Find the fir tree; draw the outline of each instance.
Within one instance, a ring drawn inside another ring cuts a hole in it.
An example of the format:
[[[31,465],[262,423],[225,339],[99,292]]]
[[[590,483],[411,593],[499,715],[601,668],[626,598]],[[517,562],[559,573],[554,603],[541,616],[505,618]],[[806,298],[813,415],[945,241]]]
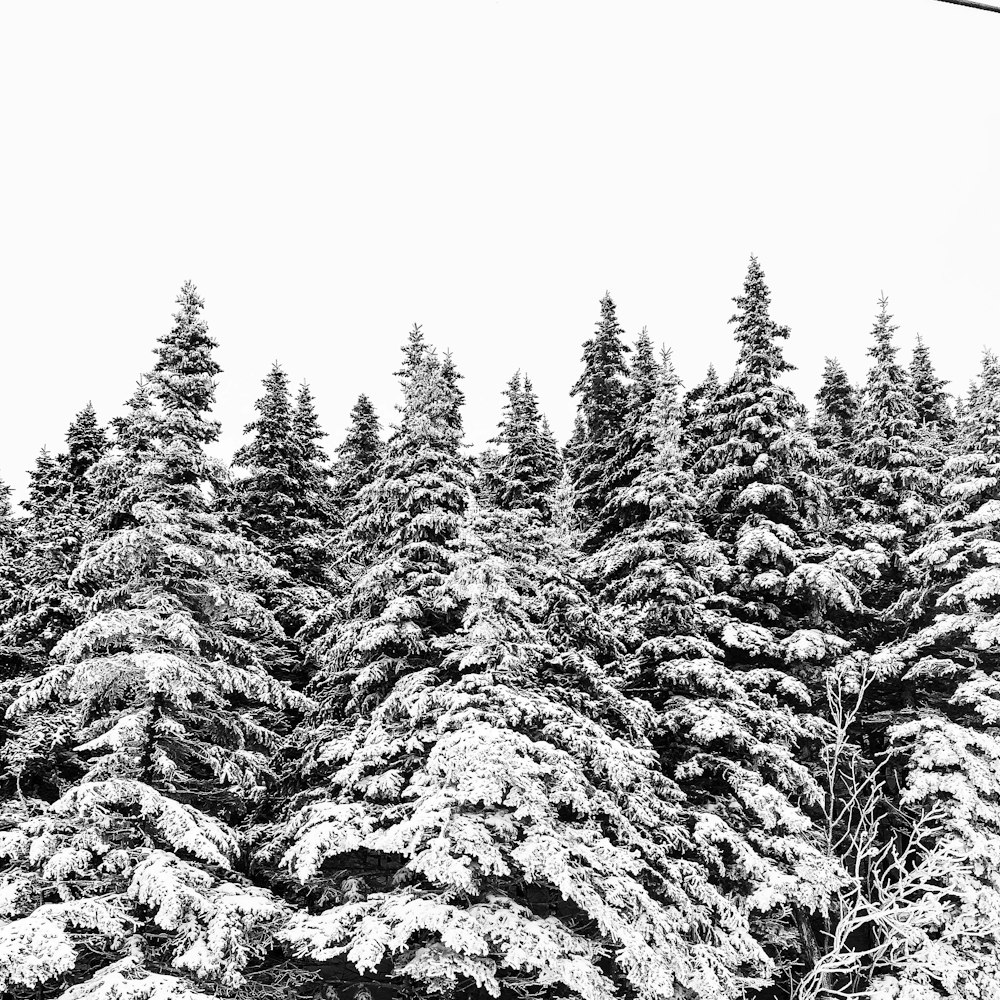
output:
[[[66,434],[67,453],[60,457],[70,483],[75,490],[89,490],[90,486],[86,477],[88,470],[96,464],[107,450],[108,442],[105,429],[99,424],[92,404],[88,403],[84,409],[78,413]]]
[[[917,423],[947,438],[953,429],[954,420],[949,403],[949,394],[944,390],[948,380],[938,378],[930,359],[929,350],[918,333],[913,353],[909,373],[909,379]]]
[[[553,494],[558,481],[557,470],[560,465],[555,443],[540,414],[536,396],[530,379],[518,372],[510,380],[504,394],[507,400],[497,434],[490,442],[499,446],[500,452],[495,456],[488,456],[483,473],[489,482],[486,488],[496,505],[507,510],[521,508],[534,510],[545,520],[550,519]]]
[[[647,509],[644,498],[629,489],[641,472],[650,464],[657,449],[658,428],[654,410],[660,400],[662,369],[656,359],[650,338],[644,328],[634,346],[631,362],[626,412],[617,435],[616,446],[606,465],[600,491],[606,500],[594,520],[583,548],[596,551],[647,514]],[[670,367],[669,357],[665,356],[664,363]]]
[[[293,430],[293,415],[287,375],[276,362],[263,381],[264,392],[254,405],[259,416],[244,427],[244,434],[252,435],[251,440],[235,451],[233,466],[245,470],[245,475],[234,483],[229,503],[249,538],[272,554],[277,564],[286,570],[292,564],[290,542],[294,531],[293,512],[300,484],[294,474],[295,453],[297,446]]]
[[[737,312],[732,318],[740,351],[734,374],[718,394],[710,411],[712,434],[697,471],[705,475],[703,519],[713,537],[722,543],[731,559],[735,575],[726,589],[742,605],[737,613],[744,621],[768,628],[776,623],[779,631],[794,634],[799,624],[819,623],[834,610],[851,615],[860,609],[856,580],[871,571],[866,558],[824,548],[815,530],[820,512],[828,502],[822,483],[808,470],[818,459],[815,442],[801,427],[802,408],[779,378],[792,367],[785,359],[780,343],[788,337],[788,328],[777,325],[769,316],[770,297],[759,262],[751,257],[742,295],[736,298]],[[738,655],[755,655],[756,642],[745,637],[736,646],[749,642]]]
[[[707,538],[697,519],[698,505],[694,476],[683,464],[679,382],[667,352],[660,362],[653,405],[647,407],[636,436],[652,444],[616,505],[633,513],[627,526],[589,560],[588,576],[601,582],[601,597],[613,607],[629,648],[618,669],[630,690],[650,701],[660,714],[652,738],[666,774],[684,791],[698,829],[708,834],[699,847],[718,884],[749,914],[754,935],[774,957],[786,961],[797,920],[808,926],[810,912],[825,914],[829,892],[840,877],[838,862],[818,851],[811,822],[800,806],[819,801],[819,786],[796,759],[796,753],[815,739],[816,721],[800,712],[809,702],[807,688],[784,673],[780,638],[744,628],[715,597],[715,585],[728,580],[730,571],[720,547]],[[846,644],[829,639],[822,658],[841,652]],[[761,842],[754,833],[762,825],[770,830],[770,840]],[[793,656],[803,639],[800,632],[787,647]]]
[[[821,448],[832,449],[837,455],[845,455],[851,446],[858,405],[856,393],[845,371],[837,359],[826,357],[821,388],[816,394],[817,410],[815,423],[817,442]]]
[[[339,573],[333,562],[335,558],[331,536],[337,525],[337,503],[331,478],[330,460],[321,440],[328,435],[321,429],[310,386],[303,382],[296,397],[293,415],[293,432],[296,446],[293,452],[293,476],[298,484],[295,508],[295,534],[292,547],[295,568],[292,575],[303,584],[322,590],[338,589]]]
[[[177,300],[180,309],[174,316],[174,328],[158,340],[157,359],[149,376],[150,388],[160,407],[162,427],[160,434],[161,449],[157,457],[159,467],[154,494],[161,491],[172,503],[203,510],[206,505],[205,487],[214,474],[213,464],[204,451],[204,446],[218,441],[219,423],[209,417],[215,398],[215,377],[222,370],[211,354],[217,344],[208,334],[207,325],[201,314],[204,303],[191,281],[183,285]]]
[[[542,467],[547,478],[557,485],[561,481],[564,468],[564,462],[560,448],[546,416],[542,415],[539,431],[541,458]]]
[[[912,390],[906,373],[896,359],[898,349],[892,340],[895,330],[883,296],[872,333],[873,343],[868,352],[873,360],[860,403],[847,477],[857,500],[858,531],[861,539],[883,551],[884,571],[880,585],[874,589],[868,602],[882,607],[894,601],[904,584],[903,555],[911,548],[917,533],[934,519],[937,481],[931,470],[936,458],[919,433]]]
[[[681,423],[682,427],[681,445],[687,467],[695,467],[700,461],[711,433],[711,410],[720,388],[720,383],[715,366],[710,363],[704,379],[685,394],[683,398]]]
[[[326,604],[333,582],[329,567],[330,498],[325,469],[325,454],[318,442],[323,432],[319,429],[308,388],[304,385],[293,408],[286,374],[276,363],[264,381],[264,393],[255,405],[259,417],[243,429],[254,437],[234,455],[234,465],[246,469],[246,474],[232,484],[225,505],[247,537],[269,555],[272,563],[282,574],[276,586],[262,586],[258,591],[290,636],[294,636],[313,613]]]
[[[572,388],[572,395],[578,398],[580,422],[572,443],[574,451],[568,463],[576,495],[576,504],[586,525],[597,518],[607,499],[605,484],[606,473],[614,458],[620,430],[627,406],[627,371],[625,359],[629,349],[622,339],[622,330],[617,320],[615,304],[607,293],[601,301],[601,317],[594,335],[585,342],[583,356],[584,371]],[[595,547],[600,544],[600,538],[588,539],[588,546]]]
[[[39,789],[43,797],[9,799],[4,807],[0,853],[4,867],[6,924],[0,930],[0,979],[8,995],[29,997],[57,986],[73,998],[202,996],[196,985],[267,992],[268,975],[256,970],[287,910],[279,900],[236,873],[242,847],[235,825],[260,798],[269,780],[268,753],[277,741],[254,706],[306,707],[269,677],[265,664],[280,632],[276,622],[244,588],[246,576],[268,572],[265,562],[202,507],[206,459],[200,446],[213,439],[216,427],[205,415],[213,400],[215,365],[194,287],[183,288],[175,332],[161,340],[152,388],[156,409],[149,454],[136,464],[139,483],[130,523],[91,544],[71,576],[72,588],[87,597],[86,614],[52,649],[50,668],[24,688],[8,713],[22,724],[21,743],[34,749],[18,776],[21,790]],[[49,743],[49,759],[42,773],[37,749]]]
[[[367,395],[363,394],[358,397],[350,413],[350,425],[344,440],[338,448],[334,473],[338,505],[344,511],[374,479],[384,451],[380,422],[373,404]]]
[[[0,644],[8,648],[24,670],[30,673],[41,669],[50,650],[80,619],[84,601],[69,586],[70,577],[80,558],[85,543],[96,534],[98,514],[91,471],[108,449],[107,434],[98,422],[91,403],[75,416],[66,433],[67,450],[54,458],[43,447],[29,478],[28,496],[23,505],[30,515],[24,525],[16,573],[17,583],[4,607],[0,629]]]

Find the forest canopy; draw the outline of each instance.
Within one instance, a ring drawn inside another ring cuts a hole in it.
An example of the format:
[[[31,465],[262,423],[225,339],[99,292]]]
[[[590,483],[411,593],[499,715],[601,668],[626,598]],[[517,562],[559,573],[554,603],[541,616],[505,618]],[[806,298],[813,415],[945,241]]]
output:
[[[0,483],[0,994],[20,1000],[193,1000],[199,998],[734,1000],[1000,998],[1000,629],[1000,362],[987,350],[964,396],[950,394],[923,342],[901,360],[887,298],[874,302],[867,373],[850,373],[830,356],[815,400],[802,401],[785,385],[787,328],[774,319],[763,269],[752,257],[730,323],[739,353],[734,368],[681,379],[667,344],[623,330],[610,294],[601,299],[571,393],[578,411],[570,440],[557,442],[526,370],[510,373],[493,439],[476,455],[464,444],[461,358],[439,351],[415,325],[402,344],[399,412],[382,416],[362,393],[340,442],[327,439],[310,390],[273,365],[230,463],[211,455],[221,430],[212,415],[220,369],[199,293],[189,281],[121,415],[105,425],[89,403],[77,413],[57,454],[41,449],[21,508]]]

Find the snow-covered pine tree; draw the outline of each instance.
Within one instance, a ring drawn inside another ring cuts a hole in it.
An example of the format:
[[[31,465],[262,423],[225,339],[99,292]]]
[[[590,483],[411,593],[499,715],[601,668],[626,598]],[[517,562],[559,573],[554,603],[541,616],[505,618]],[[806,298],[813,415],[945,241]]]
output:
[[[602,582],[601,597],[615,609],[629,649],[617,669],[631,691],[648,700],[659,712],[652,738],[666,775],[683,789],[691,814],[697,852],[713,873],[713,883],[723,889],[751,925],[755,936],[774,958],[786,963],[796,953],[796,920],[806,924],[811,913],[825,914],[828,892],[839,882],[838,864],[818,849],[816,832],[803,808],[820,801],[819,786],[796,759],[797,746],[815,741],[816,721],[787,710],[789,700],[803,708],[810,700],[805,687],[764,659],[759,667],[752,660],[727,667],[719,637],[741,635],[742,625],[716,604],[715,583],[728,578],[728,567],[718,545],[707,538],[697,519],[698,493],[693,474],[683,466],[680,385],[668,353],[658,364],[653,403],[641,410],[641,424],[633,425],[634,436],[653,445],[639,454],[633,480],[612,503],[632,513],[625,528],[588,560],[588,576]]]
[[[954,429],[954,418],[950,403],[950,395],[945,391],[948,381],[938,377],[930,358],[930,351],[918,333],[913,351],[909,373],[909,379],[917,423],[932,433],[936,433],[944,441],[949,440]]]
[[[295,506],[295,532],[291,548],[294,555],[295,568],[292,575],[303,586],[312,588],[320,593],[339,590],[343,573],[336,564],[333,538],[338,522],[337,503],[331,479],[332,472],[330,460],[322,441],[327,435],[320,425],[311,388],[303,381],[296,396],[293,414],[293,431],[296,447],[293,453],[293,474],[299,485]]]
[[[143,450],[106,459],[135,469],[138,480],[129,522],[89,544],[70,582],[87,600],[84,619],[52,649],[49,669],[23,689],[8,713],[22,724],[18,736],[35,746],[48,739],[48,759],[39,766],[37,751],[19,775],[21,792],[0,805],[0,858],[5,876],[0,929],[0,986],[12,998],[59,994],[65,1000],[185,1000],[229,991],[285,997],[287,988],[258,967],[287,911],[283,903],[239,873],[241,846],[236,826],[260,797],[269,778],[268,757],[276,741],[258,709],[306,708],[306,700],[284,690],[267,672],[269,650],[281,635],[277,622],[245,588],[245,578],[268,572],[263,559],[208,512],[204,497],[210,463],[202,448],[216,439],[218,425],[207,416],[214,399],[215,363],[197,292],[189,282],[182,290],[173,331],[160,339],[150,388],[156,412],[144,409],[148,438],[128,418],[119,428],[119,447]]]
[[[658,401],[660,370],[649,335],[644,327],[632,348],[626,408],[617,435],[615,448],[610,452],[599,491],[605,500],[592,520],[586,548],[596,551],[618,536],[633,523],[645,515],[645,504],[641,499],[637,509],[633,502],[637,496],[628,489],[642,470],[647,467],[656,451],[656,426],[651,414]]]
[[[546,521],[550,519],[554,491],[558,481],[558,455],[554,440],[543,422],[530,378],[518,372],[510,380],[504,392],[506,402],[496,436],[490,442],[500,447],[496,457],[484,471],[488,482],[485,489],[501,509],[533,509]]]
[[[6,482],[0,479],[0,628],[11,612],[11,600],[21,585],[20,578],[20,561],[23,553],[24,535],[22,526],[14,516],[12,502],[12,489]],[[5,654],[0,650],[0,677],[2,677]]]
[[[463,425],[462,408],[466,400],[465,395],[461,388],[460,384],[463,377],[456,367],[453,356],[450,350],[445,350],[441,366],[441,375],[448,392],[449,403],[448,422],[452,429],[457,432],[461,438]]]
[[[285,569],[291,564],[290,541],[293,531],[293,511],[299,484],[294,476],[296,442],[293,433],[293,415],[287,374],[275,362],[263,382],[263,394],[253,405],[259,416],[244,427],[244,433],[252,437],[234,453],[233,465],[244,473],[233,482],[227,505],[249,538],[274,557],[275,563]]]
[[[877,554],[883,566],[882,579],[866,596],[869,604],[883,608],[894,602],[905,583],[905,554],[911,550],[920,531],[935,519],[938,479],[932,470],[939,458],[919,431],[913,393],[906,373],[895,358],[898,352],[893,340],[895,330],[885,297],[881,298],[872,334],[873,342],[868,352],[873,361],[861,396],[847,477],[856,500],[858,538]]]
[[[546,415],[542,415],[540,422],[540,443],[542,462],[542,466],[545,470],[548,478],[555,484],[559,483],[562,477],[564,469],[564,462],[561,450]]]
[[[854,425],[858,407],[857,395],[843,367],[836,358],[826,357],[821,386],[816,395],[817,407],[814,425],[815,434],[819,448],[832,450],[839,457],[844,457],[852,446]]]
[[[732,633],[732,651],[739,661],[767,657],[784,648],[778,659],[797,660],[800,654],[823,661],[843,644],[828,634],[835,618],[861,610],[857,582],[873,572],[868,556],[839,547],[831,549],[817,533],[818,515],[828,501],[822,483],[810,470],[818,460],[815,442],[801,427],[802,408],[790,390],[778,380],[793,367],[785,360],[781,345],[790,332],[769,318],[770,295],[757,259],[752,257],[733,320],[740,351],[734,374],[720,390],[710,410],[711,435],[697,471],[704,476],[702,517],[710,535],[725,546],[734,574],[725,587],[729,609],[750,627]]]
[[[372,482],[384,452],[380,422],[373,403],[367,395],[361,394],[350,411],[350,424],[344,439],[337,449],[333,475],[335,483],[335,494],[342,521],[349,519],[345,513],[355,502],[361,491]]]
[[[87,471],[96,464],[107,450],[108,442],[106,431],[99,423],[92,403],[88,402],[84,409],[77,414],[66,435],[67,452],[59,458],[64,468],[71,489],[87,491],[92,487],[87,478]]]
[[[90,471],[108,449],[106,430],[98,423],[94,408],[89,402],[75,417],[66,433],[66,451],[53,458],[43,447],[30,474],[28,495],[23,505],[30,515],[23,525],[23,541],[16,570],[18,583],[4,609],[0,633],[0,645],[15,652],[23,669],[29,672],[42,669],[48,652],[62,636],[79,622],[82,611],[82,598],[69,587],[69,580],[87,540],[94,536],[96,511]]]
[[[246,471],[232,482],[224,498],[224,508],[246,537],[265,552],[274,566],[286,575],[276,584],[259,590],[268,607],[273,610],[289,636],[294,636],[310,616],[327,602],[334,582],[329,567],[331,559],[329,530],[332,513],[325,469],[325,455],[317,441],[321,436],[308,388],[304,385],[293,408],[287,376],[277,363],[263,381],[264,393],[254,406],[259,416],[243,429],[252,438],[235,453],[233,465]]]
[[[326,965],[330,980],[374,997],[561,995],[597,1000],[624,998],[734,997],[767,963],[737,909],[713,888],[707,869],[686,856],[693,847],[687,816],[672,783],[663,779],[644,735],[650,712],[608,685],[588,652],[585,603],[568,598],[546,548],[556,536],[529,508],[501,509],[477,525],[493,525],[493,540],[464,525],[469,492],[450,415],[450,390],[431,352],[405,370],[403,414],[378,476],[363,495],[371,520],[357,527],[380,538],[368,571],[357,581],[345,607],[345,619],[321,651],[328,667],[318,683],[329,719],[315,734],[313,781],[268,852],[301,881],[316,909],[297,918],[285,935],[294,953]]]
[[[572,389],[572,395],[578,398],[578,422],[575,427],[567,462],[576,495],[575,503],[586,530],[590,533],[592,525],[607,501],[605,482],[607,472],[614,464],[621,426],[626,413],[628,375],[625,358],[629,350],[623,339],[613,300],[607,293],[601,301],[601,315],[595,334],[584,343],[583,360],[584,370]],[[595,550],[604,539],[598,534],[586,539],[587,550]]]
[[[703,380],[687,392],[683,397],[681,423],[682,428],[681,445],[686,467],[693,467],[699,464],[711,432],[711,408],[720,388],[720,381],[714,364],[710,364]]]

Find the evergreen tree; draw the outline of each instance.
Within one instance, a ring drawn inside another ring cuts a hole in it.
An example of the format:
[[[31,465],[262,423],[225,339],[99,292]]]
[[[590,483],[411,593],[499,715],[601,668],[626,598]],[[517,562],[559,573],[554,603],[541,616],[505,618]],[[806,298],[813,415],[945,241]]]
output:
[[[276,363],[264,381],[264,393],[255,405],[259,417],[243,429],[254,437],[236,452],[233,464],[246,470],[246,474],[232,484],[225,505],[246,536],[268,554],[274,567],[281,571],[277,586],[261,586],[259,593],[290,636],[294,636],[310,616],[327,602],[333,582],[329,567],[330,494],[326,479],[325,454],[318,442],[321,435],[308,387],[304,385],[293,408],[286,374]]]
[[[606,465],[600,491],[606,500],[592,523],[584,547],[596,552],[638,520],[644,519],[647,511],[645,498],[630,489],[637,477],[650,463],[656,451],[658,431],[654,410],[658,402],[662,369],[656,359],[650,338],[644,328],[635,344],[631,361],[626,411],[617,436],[617,444]],[[669,366],[669,356],[663,362]]]
[[[534,510],[545,520],[550,519],[553,494],[558,481],[557,470],[560,464],[555,443],[540,414],[535,393],[530,379],[518,372],[510,380],[504,394],[507,400],[497,434],[490,442],[501,448],[496,457],[488,454],[483,473],[488,482],[486,489],[496,505],[507,510],[521,508]]]
[[[612,465],[618,444],[619,433],[627,408],[627,371],[625,359],[629,349],[622,339],[622,330],[617,320],[615,304],[607,293],[601,301],[601,317],[594,335],[585,342],[583,357],[584,371],[572,388],[572,395],[578,397],[579,430],[574,433],[573,452],[569,459],[570,472],[576,494],[576,503],[581,516],[587,526],[596,519],[607,500],[605,481],[607,469]],[[587,545],[593,549],[600,544],[600,536],[587,540]]]
[[[785,359],[780,342],[788,338],[788,329],[777,325],[769,316],[770,297],[759,262],[751,257],[742,295],[736,298],[737,312],[732,318],[740,351],[734,375],[718,394],[710,411],[712,435],[697,471],[705,476],[702,517],[712,537],[722,543],[731,559],[734,575],[727,585],[728,597],[737,601],[739,618],[790,637],[803,625],[818,625],[835,613],[851,615],[860,610],[857,582],[871,571],[868,558],[839,549],[831,551],[816,531],[820,513],[828,501],[821,481],[809,471],[818,458],[815,442],[801,427],[802,408],[779,378],[792,367]],[[741,655],[761,655],[747,632],[737,645]]]
[[[360,494],[363,489],[373,481],[384,452],[384,445],[381,438],[381,425],[373,404],[367,395],[361,394],[351,409],[349,430],[337,451],[337,458],[334,473],[338,506],[342,510],[348,508]]]
[[[659,367],[654,404],[647,409],[637,436],[652,443],[632,483],[624,489],[617,505],[634,513],[627,526],[589,560],[589,576],[602,582],[601,595],[615,609],[629,649],[618,670],[630,690],[650,701],[659,713],[653,737],[665,773],[683,790],[697,829],[707,833],[698,848],[715,881],[750,917],[753,934],[774,958],[788,963],[798,950],[791,946],[797,923],[808,929],[810,913],[825,914],[829,893],[840,877],[838,862],[816,849],[816,831],[801,806],[819,801],[819,787],[796,759],[796,752],[815,741],[816,722],[800,711],[810,702],[806,687],[785,674],[780,638],[744,626],[715,595],[716,584],[728,581],[730,571],[720,547],[707,538],[697,519],[698,503],[694,475],[683,466],[680,385],[667,352]],[[827,660],[847,646],[830,637],[820,656]],[[803,645],[801,632],[786,646],[792,655]],[[755,836],[761,826],[770,830],[766,843]]]
[[[98,422],[93,406],[89,403],[75,417],[66,433],[67,451],[54,458],[43,447],[29,478],[28,496],[24,504],[30,515],[24,525],[17,566],[10,569],[17,579],[0,614],[0,643],[27,674],[43,668],[46,656],[65,633],[78,624],[83,608],[83,600],[68,584],[86,542],[96,534],[98,513],[95,503],[91,471],[108,449],[107,434]]]
[[[451,351],[445,351],[441,367],[441,376],[447,388],[450,408],[448,414],[449,426],[461,434],[463,426],[461,410],[466,400],[465,395],[460,386],[463,377],[455,365]]]
[[[105,429],[99,424],[92,404],[88,402],[85,408],[76,416],[66,435],[67,453],[60,458],[70,484],[74,489],[88,491],[91,487],[86,477],[89,469],[95,465],[107,450],[108,442]]]
[[[291,572],[297,580],[320,591],[338,589],[341,574],[336,566],[332,535],[337,525],[337,503],[331,478],[330,460],[321,440],[327,436],[320,426],[310,387],[303,382],[296,397],[293,415],[293,432],[296,446],[293,452],[293,475],[298,485],[295,508],[295,534],[292,547],[296,569]]]
[[[949,395],[945,390],[948,381],[938,378],[930,359],[929,350],[918,333],[913,353],[909,373],[909,378],[917,424],[933,430],[947,439],[953,429],[954,420],[949,403]]]
[[[239,448],[234,455],[233,466],[245,470],[245,475],[234,483],[228,502],[235,516],[250,539],[272,554],[278,566],[287,570],[292,564],[290,542],[294,532],[293,513],[300,484],[294,474],[296,443],[293,428],[293,415],[287,375],[276,362],[263,381],[264,392],[254,405],[259,416],[244,427],[244,434],[252,435],[251,440]]]
[[[220,424],[209,417],[215,398],[215,377],[222,370],[211,354],[217,344],[208,334],[207,325],[201,314],[204,303],[191,281],[183,285],[177,300],[180,309],[174,316],[174,328],[158,340],[157,359],[149,376],[150,389],[161,409],[160,451],[157,456],[158,470],[149,485],[155,491],[149,499],[158,499],[160,492],[173,504],[200,511],[207,506],[205,488],[215,473],[214,464],[205,453],[204,446],[217,442]]]
[[[88,546],[70,582],[88,600],[82,621],[55,645],[47,671],[24,688],[8,713],[21,723],[20,742],[32,749],[18,775],[20,790],[41,796],[7,799],[0,822],[6,923],[0,929],[0,983],[10,997],[30,997],[58,988],[71,1000],[206,996],[195,986],[267,994],[272,981],[260,964],[287,909],[281,902],[237,873],[242,846],[235,825],[260,798],[269,780],[268,755],[276,740],[256,706],[305,708],[304,700],[285,691],[266,673],[271,649],[281,636],[275,620],[244,587],[245,577],[268,572],[264,561],[203,508],[207,461],[201,449],[218,431],[206,415],[214,399],[215,364],[194,286],[186,284],[173,332],[160,340],[151,388],[156,405],[149,455],[134,456],[139,482],[130,522]],[[39,762],[38,746],[48,742],[48,760]]]
[[[546,416],[542,415],[539,430],[540,446],[542,467],[546,476],[555,484],[559,483],[563,475],[564,463],[560,448]]]
[[[906,372],[896,360],[898,350],[892,339],[896,329],[887,310],[887,299],[882,297],[872,334],[874,342],[868,351],[873,360],[860,403],[847,478],[857,499],[858,532],[862,540],[884,553],[882,578],[869,597],[869,603],[882,607],[896,599],[905,583],[904,554],[911,548],[918,533],[934,519],[937,478],[931,470],[937,459],[919,433],[912,391]]]
[[[682,428],[681,445],[687,467],[694,467],[700,462],[708,440],[711,434],[711,410],[720,389],[720,383],[715,366],[710,363],[704,380],[687,392],[683,397],[681,422]]]
[[[838,455],[845,455],[851,446],[858,405],[856,393],[844,369],[836,358],[826,357],[821,388],[816,394],[817,410],[815,423],[817,442],[821,448],[831,449]]]
[[[8,735],[2,717],[19,686],[25,679],[23,658],[17,646],[10,642],[5,627],[10,616],[14,613],[16,597],[23,587],[22,572],[22,563],[24,551],[24,535],[22,525],[14,518],[11,500],[12,491],[8,485],[0,479],[0,744],[6,741]],[[6,783],[0,770],[0,790]],[[4,751],[0,748],[0,762]]]

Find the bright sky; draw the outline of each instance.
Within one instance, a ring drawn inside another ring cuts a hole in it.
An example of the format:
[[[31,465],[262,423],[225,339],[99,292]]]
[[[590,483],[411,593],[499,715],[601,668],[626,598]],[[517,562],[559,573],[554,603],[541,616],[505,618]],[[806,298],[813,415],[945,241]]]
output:
[[[705,0],[638,2],[202,3],[7,3],[0,8],[1,254],[4,333],[0,473],[20,494],[40,444],[58,449],[71,416],[91,399],[104,421],[118,412],[170,318],[177,289],[188,276],[200,286],[223,368],[217,409],[230,453],[273,359],[313,385],[327,430],[339,442],[355,395],[366,390],[390,419],[399,347],[414,320],[440,348],[451,347],[466,378],[468,438],[478,446],[494,431],[504,383],[518,366],[530,372],[557,433],[569,434],[574,405],[567,395],[607,288],[630,335],[647,325],[654,339],[672,346],[681,376],[694,384],[711,360],[728,369],[734,356],[728,320],[750,253],[759,255],[772,289],[774,318],[792,327],[793,385],[812,402],[825,354],[835,353],[859,381],[879,292],[888,293],[907,359],[916,332],[923,334],[942,373],[963,389],[1000,325],[1000,15],[928,0]]]

